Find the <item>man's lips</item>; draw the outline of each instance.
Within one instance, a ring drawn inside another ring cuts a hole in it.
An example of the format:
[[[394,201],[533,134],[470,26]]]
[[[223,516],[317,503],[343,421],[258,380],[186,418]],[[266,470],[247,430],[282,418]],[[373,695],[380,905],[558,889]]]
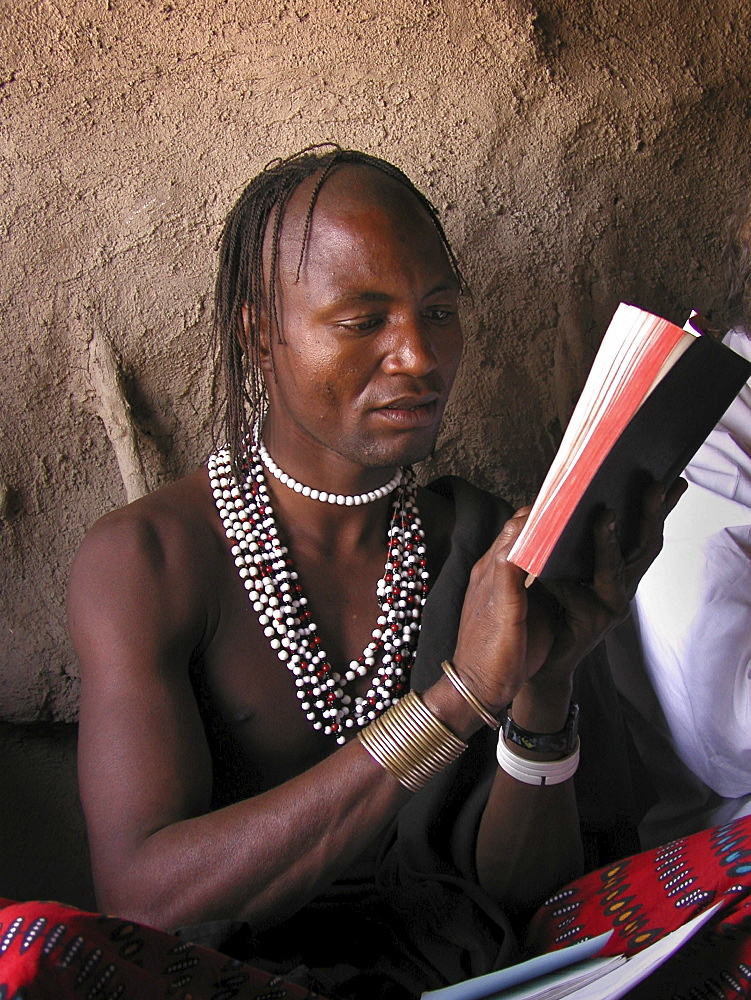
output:
[[[407,427],[420,427],[430,425],[435,419],[438,410],[440,397],[435,392],[421,396],[404,396],[390,401],[376,408],[376,412],[391,422]]]

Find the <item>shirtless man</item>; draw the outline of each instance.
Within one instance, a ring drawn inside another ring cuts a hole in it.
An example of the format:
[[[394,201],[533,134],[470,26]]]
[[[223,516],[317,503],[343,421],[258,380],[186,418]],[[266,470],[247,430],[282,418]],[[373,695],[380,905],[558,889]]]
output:
[[[433,490],[393,484],[396,474],[431,454],[463,348],[458,305],[465,283],[434,213],[406,178],[388,164],[334,148],[279,162],[250,184],[226,223],[217,291],[217,320],[228,384],[228,451],[205,467],[101,519],[88,533],[73,566],[69,595],[70,629],[81,667],[80,784],[100,908],[166,929],[225,919],[248,922],[261,956],[285,943],[296,961],[374,966],[399,942],[406,956],[384,964],[407,996],[509,959],[501,910],[531,906],[580,869],[581,846],[569,762],[575,758],[569,720],[574,665],[625,612],[639,578],[659,548],[663,517],[675,499],[654,488],[646,499],[642,544],[624,563],[606,514],[596,528],[597,567],[591,586],[562,585],[551,595],[524,588],[524,575],[505,558],[524,518],[458,480]],[[495,761],[496,737],[481,715],[500,718],[511,702],[514,724],[536,734],[564,734],[566,749],[541,741],[531,753],[507,742],[515,776]],[[465,903],[490,926],[479,951],[450,928]],[[283,550],[267,571],[260,555],[275,533]],[[422,693],[403,718],[394,714],[408,688]],[[397,538],[382,586],[388,524]],[[535,784],[519,779],[517,763],[527,757]],[[232,493],[233,461],[242,486]],[[373,720],[394,720],[388,733]]]

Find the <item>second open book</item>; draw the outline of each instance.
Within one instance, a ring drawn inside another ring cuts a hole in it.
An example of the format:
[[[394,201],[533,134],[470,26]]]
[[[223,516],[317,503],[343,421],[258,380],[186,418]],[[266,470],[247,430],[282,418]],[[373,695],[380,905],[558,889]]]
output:
[[[556,951],[546,953],[513,966],[459,983],[422,994],[422,1000],[566,1000],[617,1000],[648,977],[683,946],[693,935],[717,913],[723,902],[718,902],[695,915],[680,927],[632,956],[623,954],[604,956],[600,955],[612,931]]]
[[[508,558],[534,577],[587,580],[591,577],[593,558],[592,528],[598,513],[605,508],[615,512],[617,537],[624,553],[628,553],[638,539],[640,502],[645,486],[656,479],[669,489],[751,374],[751,364],[716,339],[702,332],[699,317],[692,318],[683,328],[632,305],[621,303],[608,327],[556,455],[524,527]]]

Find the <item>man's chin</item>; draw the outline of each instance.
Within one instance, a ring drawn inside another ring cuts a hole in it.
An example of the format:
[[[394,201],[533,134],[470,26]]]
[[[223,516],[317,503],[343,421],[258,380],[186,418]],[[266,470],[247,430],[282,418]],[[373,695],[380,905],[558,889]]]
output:
[[[432,456],[435,450],[438,434],[437,430],[419,439],[408,440],[406,434],[404,440],[395,443],[393,448],[389,449],[390,455],[389,459],[384,462],[384,467],[416,465]]]

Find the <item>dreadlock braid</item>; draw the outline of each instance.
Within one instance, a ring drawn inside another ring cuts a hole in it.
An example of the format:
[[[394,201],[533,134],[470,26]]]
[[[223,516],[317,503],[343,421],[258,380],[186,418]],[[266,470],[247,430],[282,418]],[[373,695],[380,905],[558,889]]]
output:
[[[408,189],[428,213],[444,246],[461,291],[466,293],[467,287],[434,206],[397,167],[378,157],[328,143],[309,147],[286,158],[273,160],[247,185],[226,219],[220,242],[220,261],[215,287],[214,332],[217,363],[216,373],[223,387],[224,433],[234,464],[241,465],[244,442],[255,423],[263,418],[268,403],[260,362],[259,318],[264,310],[268,317],[270,335],[283,339],[277,312],[276,279],[280,232],[287,203],[299,185],[308,177],[319,172],[307,209],[297,271],[298,281],[308,242],[313,213],[320,191],[333,170],[340,164],[361,164],[370,166],[389,176]],[[272,225],[268,291],[264,296],[263,261],[263,243],[270,221]],[[247,316],[247,326],[244,332],[243,309]]]

